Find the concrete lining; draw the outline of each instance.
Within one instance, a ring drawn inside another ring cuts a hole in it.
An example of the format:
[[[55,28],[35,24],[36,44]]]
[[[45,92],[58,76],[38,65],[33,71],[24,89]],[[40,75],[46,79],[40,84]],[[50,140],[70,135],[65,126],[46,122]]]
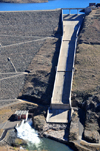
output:
[[[59,57],[58,63],[55,80],[53,92],[51,102],[50,108],[49,108],[47,116],[47,122],[54,123],[67,123],[71,120],[67,117],[72,117],[71,116],[71,115],[69,116],[69,111],[71,110],[71,95],[72,83],[74,70],[74,65],[76,49],[77,42],[77,38],[81,25],[84,15],[63,15],[63,35],[62,40]],[[71,111],[70,113],[71,114]]]
[[[68,118],[69,110],[68,110],[64,109],[66,110],[62,109],[55,109],[57,110],[53,109],[50,108],[48,111],[47,122],[52,123],[68,123],[69,119]],[[63,118],[62,119],[62,117],[63,117]]]

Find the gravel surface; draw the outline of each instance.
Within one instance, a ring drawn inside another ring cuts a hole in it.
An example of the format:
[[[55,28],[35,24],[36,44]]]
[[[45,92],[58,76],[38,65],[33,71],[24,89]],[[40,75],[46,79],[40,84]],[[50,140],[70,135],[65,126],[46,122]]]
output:
[[[1,35],[3,36],[0,35],[0,40],[1,46],[5,46],[14,44],[19,43],[30,41],[43,38],[41,35],[41,37],[39,36],[15,36],[3,35],[5,36]]]
[[[100,37],[99,39],[100,35],[100,8],[99,8],[95,10],[94,10],[89,14],[91,15],[87,15],[85,18],[83,27],[82,32],[81,31],[79,38],[80,36],[80,40],[82,43],[93,44],[99,44],[100,46]]]
[[[58,26],[60,18],[61,11],[59,8],[58,10],[44,11],[31,11],[9,12],[0,12],[0,35],[4,35],[21,36],[48,36],[55,35],[54,29]]]
[[[39,52],[37,54],[33,59],[30,65],[29,65],[28,69],[30,72],[27,76],[26,74],[25,84],[22,93],[20,97],[25,99],[26,98],[33,101],[38,102],[42,104],[49,104],[51,100],[53,87],[55,76],[57,63],[59,54],[60,46],[61,39],[55,38],[54,39],[50,39],[46,40],[44,44],[41,48]]]
[[[37,52],[38,52],[44,41],[34,42],[34,41],[32,42],[25,43],[21,44],[18,44],[14,46],[5,47],[1,47],[0,52],[0,72],[14,72],[14,69],[10,62],[7,58],[10,58],[13,63],[15,67],[18,72],[22,72],[26,70],[31,61],[35,56]]]
[[[19,94],[24,84],[24,81],[25,75],[21,75],[19,76],[7,79],[0,81],[0,100],[7,99],[13,99],[17,98],[17,97]]]
[[[13,73],[12,72],[10,73],[2,73],[4,74],[0,73],[0,81],[5,78],[9,78],[16,75],[16,76],[20,74],[25,74],[23,72],[21,73],[22,72],[15,73],[17,72]]]

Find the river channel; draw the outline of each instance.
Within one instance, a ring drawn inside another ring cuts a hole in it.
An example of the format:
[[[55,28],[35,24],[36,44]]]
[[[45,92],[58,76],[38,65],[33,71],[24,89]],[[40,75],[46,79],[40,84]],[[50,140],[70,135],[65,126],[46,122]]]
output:
[[[73,150],[66,145],[50,139],[46,138],[39,138],[38,133],[31,127],[32,123],[32,121],[30,120],[28,121],[24,123],[24,122],[23,120],[20,126],[16,128],[17,130],[17,137],[21,138],[27,141],[27,145],[28,144],[26,148],[29,150],[34,151],[71,151]]]

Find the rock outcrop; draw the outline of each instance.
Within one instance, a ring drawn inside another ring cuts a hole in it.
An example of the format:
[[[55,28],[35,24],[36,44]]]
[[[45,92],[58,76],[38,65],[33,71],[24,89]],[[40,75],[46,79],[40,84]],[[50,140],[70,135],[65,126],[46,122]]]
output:
[[[84,139],[88,142],[95,143],[99,143],[100,135],[99,137],[99,132],[95,131],[96,130],[92,131],[85,130],[84,133]]]
[[[78,140],[79,133],[79,129],[78,122],[79,122],[78,111],[74,111],[74,112],[71,119],[72,119],[71,122],[70,128],[69,133],[70,131],[69,138],[69,142],[72,141]]]

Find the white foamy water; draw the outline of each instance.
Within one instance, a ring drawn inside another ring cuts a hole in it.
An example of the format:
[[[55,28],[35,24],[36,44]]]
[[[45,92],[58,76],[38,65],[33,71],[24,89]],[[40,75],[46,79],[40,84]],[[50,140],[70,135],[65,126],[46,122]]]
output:
[[[21,125],[18,127],[16,127],[17,131],[17,137],[18,137],[25,140],[30,142],[36,146],[38,146],[40,142],[40,140],[36,131],[31,127],[32,121],[28,121],[24,123],[24,121],[22,121]]]
[[[70,149],[64,144],[59,143],[55,141],[51,140],[47,138],[42,138],[41,140],[38,136],[38,133],[31,127],[32,123],[32,121],[28,121],[25,123],[24,124],[24,120],[19,127],[16,127],[17,133],[17,137],[22,138],[22,139],[27,141],[27,144],[26,149],[30,150],[31,151],[35,150],[38,151],[44,151],[42,150],[47,151],[73,151]]]

